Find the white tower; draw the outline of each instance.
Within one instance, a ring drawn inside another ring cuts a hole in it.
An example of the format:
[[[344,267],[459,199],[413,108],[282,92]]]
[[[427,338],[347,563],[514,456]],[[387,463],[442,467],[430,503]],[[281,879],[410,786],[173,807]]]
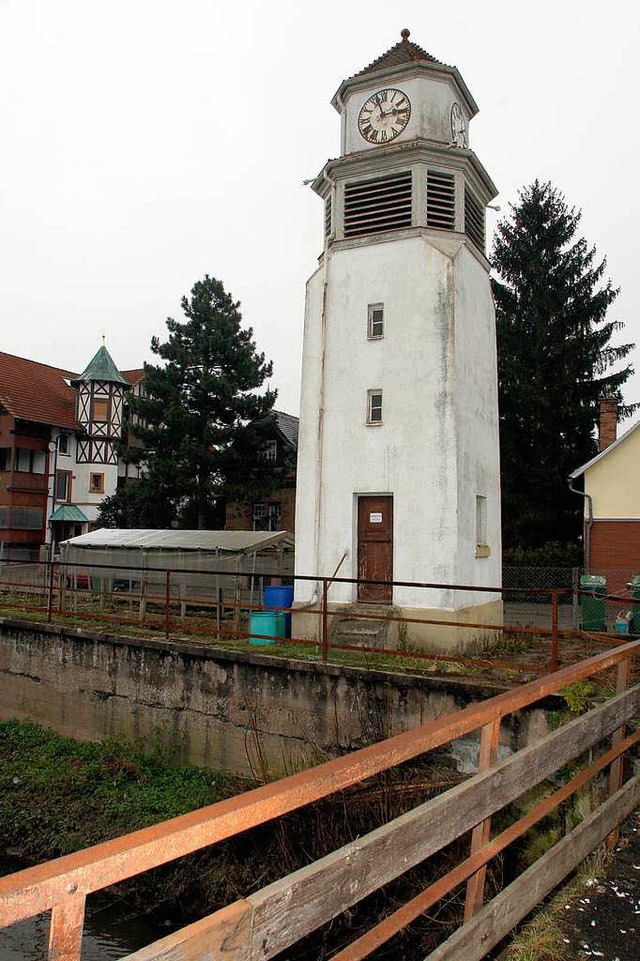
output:
[[[341,116],[341,157],[327,163],[312,185],[325,204],[325,244],[319,267],[308,282],[305,315],[296,510],[296,574],[331,576],[346,552],[338,577],[492,587],[500,584],[501,565],[498,425],[495,323],[484,237],[485,207],[498,191],[468,144],[468,125],[478,108],[456,68],[442,64],[410,40],[405,29],[400,43],[341,85],[331,102]],[[501,601],[496,593],[334,583],[328,596],[334,611],[356,603],[392,605],[409,616],[464,622],[501,622]],[[451,650],[477,646],[485,640],[484,632],[471,628],[439,628],[409,624],[409,642]],[[302,580],[296,586],[296,605],[308,604],[316,587]],[[296,632],[312,636],[317,624],[299,614]]]

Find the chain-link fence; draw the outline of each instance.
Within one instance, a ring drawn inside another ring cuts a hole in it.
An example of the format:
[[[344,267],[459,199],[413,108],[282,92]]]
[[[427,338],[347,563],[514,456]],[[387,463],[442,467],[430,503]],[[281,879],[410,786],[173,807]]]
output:
[[[617,631],[625,621],[636,632],[640,632],[640,573],[627,568],[591,568],[588,573],[582,567],[527,567],[505,566],[503,572],[505,623],[537,626],[549,625],[550,599],[541,592],[551,590],[566,590],[559,598],[559,628],[564,629],[585,629],[593,631]]]

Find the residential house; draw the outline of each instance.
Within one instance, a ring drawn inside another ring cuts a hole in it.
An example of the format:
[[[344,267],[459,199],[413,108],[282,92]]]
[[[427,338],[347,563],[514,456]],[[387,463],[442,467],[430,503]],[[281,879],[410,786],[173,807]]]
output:
[[[600,451],[597,455],[570,475],[571,485],[583,478],[584,488],[581,492],[585,500],[584,521],[584,539],[585,567],[589,572],[606,575],[609,592],[622,591],[632,576],[640,572],[640,421],[617,438],[617,405],[615,400],[605,399],[601,404],[599,440]]]
[[[226,507],[225,526],[226,530],[284,531],[295,532],[295,467],[298,438],[298,418],[285,412],[274,411],[276,423],[276,438],[267,442],[266,457],[282,474],[282,483],[276,489],[254,501],[229,503]]]
[[[103,344],[81,374],[0,352],[0,559],[38,559],[45,544],[56,546],[61,540],[86,532],[96,526],[99,505],[106,496],[116,491],[119,469],[115,444],[122,436],[125,396],[131,387],[139,389],[141,371],[119,372]]]

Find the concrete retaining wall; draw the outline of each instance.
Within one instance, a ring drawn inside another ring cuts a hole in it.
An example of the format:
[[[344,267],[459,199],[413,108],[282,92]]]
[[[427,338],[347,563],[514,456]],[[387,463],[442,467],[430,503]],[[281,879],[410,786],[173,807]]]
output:
[[[99,740],[116,734],[142,738],[147,744],[158,738],[176,743],[180,760],[241,775],[286,774],[414,727],[499,692],[500,688],[445,677],[425,678],[284,659],[264,653],[225,652],[200,644],[90,634],[1,618],[0,623],[0,719],[28,718],[78,740]],[[505,726],[503,751],[509,751],[546,732],[546,717],[541,710],[523,712]],[[476,742],[457,743],[454,752],[462,765],[472,765]]]

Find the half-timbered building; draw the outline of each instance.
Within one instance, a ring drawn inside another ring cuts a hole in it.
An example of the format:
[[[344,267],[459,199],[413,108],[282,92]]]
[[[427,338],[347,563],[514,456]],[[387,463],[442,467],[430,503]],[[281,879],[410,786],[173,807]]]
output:
[[[41,555],[43,546],[55,547],[61,540],[86,532],[96,526],[99,506],[105,497],[115,492],[118,480],[118,459],[115,443],[123,436],[125,395],[132,385],[139,385],[141,370],[119,372],[109,353],[103,344],[81,374],[0,352],[0,559],[34,559]]]

